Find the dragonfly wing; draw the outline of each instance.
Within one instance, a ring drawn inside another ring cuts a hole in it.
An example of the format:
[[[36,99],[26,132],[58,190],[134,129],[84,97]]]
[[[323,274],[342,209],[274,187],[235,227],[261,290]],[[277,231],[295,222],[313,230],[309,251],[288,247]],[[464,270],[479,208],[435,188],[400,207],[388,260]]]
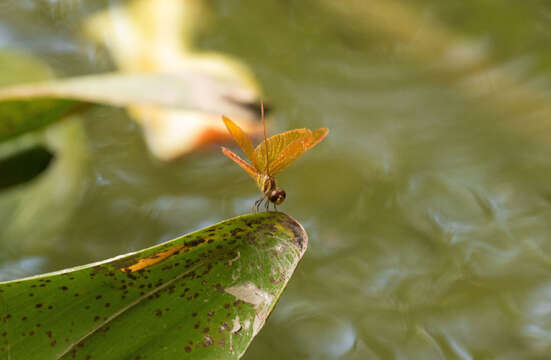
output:
[[[329,132],[329,128],[319,128],[319,129],[312,131],[312,139],[308,147],[308,150],[312,148],[320,142],[327,136]]]
[[[234,153],[230,150],[224,147],[221,147],[222,152],[229,158],[239,165],[242,168],[254,179],[257,181],[258,177],[258,173],[254,167]]]
[[[232,120],[225,116],[221,116],[228,130],[234,139],[242,150],[257,169],[259,169],[253,145],[248,135],[236,124]],[[224,152],[228,157],[237,162],[234,158],[230,157],[226,152]],[[243,161],[233,153],[231,153],[235,156],[240,160]]]
[[[274,175],[280,172],[290,165],[293,162],[301,155],[308,150],[308,144],[310,137],[306,136],[296,140],[284,148],[280,153],[277,159],[270,163],[270,175]]]
[[[274,135],[263,141],[255,148],[255,155],[258,162],[260,172],[261,171],[266,172],[266,156],[265,151],[266,147],[265,142],[268,142],[268,156],[269,164],[272,164],[277,158],[283,149],[289,145],[290,143],[311,133],[311,131],[307,129],[295,129]]]
[[[312,132],[308,130],[309,133],[305,134],[301,137],[298,138],[289,144],[282,150],[281,150],[276,159],[272,162],[270,162],[270,167],[269,171],[270,175],[274,175],[280,172],[286,168],[305,152],[307,151],[323,140],[328,133],[328,128],[321,128]]]

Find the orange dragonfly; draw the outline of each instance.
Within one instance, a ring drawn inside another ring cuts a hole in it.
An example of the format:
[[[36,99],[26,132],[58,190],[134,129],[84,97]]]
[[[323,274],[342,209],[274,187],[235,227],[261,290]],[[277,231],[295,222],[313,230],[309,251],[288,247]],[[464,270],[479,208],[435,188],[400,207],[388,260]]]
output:
[[[274,209],[285,200],[286,194],[284,190],[277,187],[274,176],[286,168],[305,152],[323,140],[330,130],[326,128],[321,128],[316,130],[302,129],[291,130],[266,138],[266,130],[263,104],[261,104],[261,115],[264,128],[264,139],[255,149],[248,135],[236,124],[225,116],[221,116],[229,132],[251,163],[247,162],[225,147],[221,148],[223,153],[247,172],[256,182],[263,194],[261,198],[254,203],[253,210],[258,211],[261,204],[266,200],[266,210],[269,210],[270,202],[274,205]]]

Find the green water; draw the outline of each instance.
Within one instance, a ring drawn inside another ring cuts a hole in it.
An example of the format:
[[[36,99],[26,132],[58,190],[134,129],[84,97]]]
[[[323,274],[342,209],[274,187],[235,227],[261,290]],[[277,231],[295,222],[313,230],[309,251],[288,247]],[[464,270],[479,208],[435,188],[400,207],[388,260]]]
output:
[[[551,3],[540,1],[404,1],[423,25],[408,38],[391,32],[404,24],[380,21],[377,14],[362,14],[362,1],[343,2],[349,11],[340,12],[324,1],[219,1],[208,1],[209,23],[196,37],[198,48],[232,54],[246,63],[256,75],[274,109],[269,119],[275,132],[298,127],[330,127],[330,136],[277,178],[287,192],[287,199],[280,209],[301,221],[311,237],[308,251],[268,323],[247,352],[246,359],[551,359],[551,167],[549,93]],[[8,212],[26,189],[11,190],[0,195],[13,198],[0,213],[19,222],[3,233],[0,278],[9,279],[95,261],[155,244],[226,218],[248,212],[258,193],[252,180],[213,146],[171,164],[152,159],[136,124],[120,109],[97,107],[67,126],[68,138],[81,139],[65,160],[53,185],[34,190],[25,200],[32,208]],[[61,77],[114,70],[108,53],[82,37],[79,30],[82,18],[115,2],[0,0],[0,51],[25,50],[43,59]],[[449,67],[450,59],[423,50],[425,36],[434,36],[438,30],[468,40],[469,50],[485,58],[484,67]],[[513,79],[515,86],[503,87],[494,77]]]

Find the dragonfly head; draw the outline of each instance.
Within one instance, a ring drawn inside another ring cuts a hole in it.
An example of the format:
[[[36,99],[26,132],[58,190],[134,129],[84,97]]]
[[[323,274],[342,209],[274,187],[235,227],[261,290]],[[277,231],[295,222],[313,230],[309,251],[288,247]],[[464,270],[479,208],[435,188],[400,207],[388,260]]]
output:
[[[281,204],[285,199],[286,198],[286,194],[284,190],[279,188],[277,189],[271,190],[268,196],[269,201],[277,205]]]

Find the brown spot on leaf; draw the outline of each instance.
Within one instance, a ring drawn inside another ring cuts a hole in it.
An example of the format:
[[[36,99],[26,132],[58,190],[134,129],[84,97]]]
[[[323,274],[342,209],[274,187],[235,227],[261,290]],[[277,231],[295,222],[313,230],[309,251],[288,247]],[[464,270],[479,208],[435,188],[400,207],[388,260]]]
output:
[[[225,331],[229,331],[230,329],[229,324],[226,322],[222,322],[220,326],[219,331],[221,333]]]
[[[210,346],[214,343],[212,337],[211,337],[207,335],[207,337],[206,335],[203,341],[203,346],[206,347]]]

